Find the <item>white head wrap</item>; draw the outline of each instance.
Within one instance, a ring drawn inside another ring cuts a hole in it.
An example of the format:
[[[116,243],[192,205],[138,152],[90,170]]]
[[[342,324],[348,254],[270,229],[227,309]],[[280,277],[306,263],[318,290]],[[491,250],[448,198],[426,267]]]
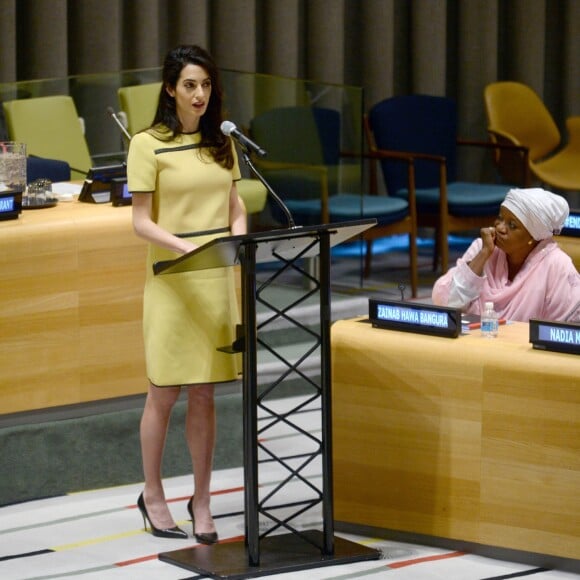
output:
[[[513,189],[509,190],[502,204],[518,218],[533,238],[538,242],[560,232],[569,213],[569,207],[567,201],[561,196],[540,188],[527,188],[523,189]]]

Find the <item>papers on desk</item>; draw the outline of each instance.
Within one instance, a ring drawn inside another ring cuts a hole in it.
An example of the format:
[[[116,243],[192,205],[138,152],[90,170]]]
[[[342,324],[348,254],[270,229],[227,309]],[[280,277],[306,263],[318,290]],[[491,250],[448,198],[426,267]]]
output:
[[[53,197],[63,202],[68,201],[73,201],[78,198],[82,188],[82,184],[78,184],[69,182],[57,182],[52,184],[52,193]]]

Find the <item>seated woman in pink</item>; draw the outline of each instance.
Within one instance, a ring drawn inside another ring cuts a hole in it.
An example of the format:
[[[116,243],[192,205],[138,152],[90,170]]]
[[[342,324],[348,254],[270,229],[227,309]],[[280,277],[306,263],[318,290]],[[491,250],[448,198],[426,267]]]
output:
[[[493,227],[481,228],[481,237],[475,240],[453,268],[437,280],[433,288],[432,297],[434,304],[453,307],[469,313],[481,314],[485,302],[492,301],[500,317],[509,320],[526,322],[533,318],[556,321],[580,322],[580,276],[569,256],[560,249],[552,235],[559,233],[569,213],[568,203],[563,197],[539,188],[511,189],[501,206],[499,215]]]

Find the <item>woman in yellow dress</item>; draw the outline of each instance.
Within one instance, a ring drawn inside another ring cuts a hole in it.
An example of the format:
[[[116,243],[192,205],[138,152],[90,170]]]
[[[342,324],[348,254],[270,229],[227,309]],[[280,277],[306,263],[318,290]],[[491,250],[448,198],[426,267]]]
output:
[[[184,45],[170,51],[164,61],[162,86],[157,111],[151,127],[131,139],[127,163],[128,187],[132,195],[133,226],[136,234],[148,242],[147,270],[144,293],[143,322],[147,374],[150,383],[140,427],[145,486],[137,502],[145,523],[149,522],[153,534],[160,537],[187,538],[187,534],[176,525],[165,500],[161,471],[162,458],[171,411],[183,387],[187,387],[186,439],[192,460],[195,492],[187,504],[193,523],[193,533],[198,542],[215,543],[218,538],[210,509],[210,486],[215,435],[214,384],[236,379],[239,373],[237,357],[216,350],[234,342],[238,314],[232,268],[219,268],[192,272],[153,276],[152,263],[179,257],[218,237],[246,233],[246,214],[236,188],[240,173],[234,144],[220,130],[222,119],[222,93],[217,66],[210,55],[198,46]]]

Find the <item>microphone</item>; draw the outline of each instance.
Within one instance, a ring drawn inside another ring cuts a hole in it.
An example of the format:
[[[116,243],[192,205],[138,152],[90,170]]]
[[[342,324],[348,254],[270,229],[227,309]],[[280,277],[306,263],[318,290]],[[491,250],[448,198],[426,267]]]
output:
[[[260,157],[266,156],[267,152],[254,142],[243,134],[236,126],[233,122],[226,120],[221,123],[220,128],[223,134],[233,138],[244,148],[253,152]]]
[[[401,294],[401,301],[404,302],[405,300],[405,296],[404,294],[406,289],[406,285],[402,282],[401,281],[398,285],[398,288]]]
[[[129,141],[131,140],[131,136],[123,124],[118,117],[114,110],[110,105],[108,108],[107,106],[107,112],[115,122],[118,126],[122,132]]]

